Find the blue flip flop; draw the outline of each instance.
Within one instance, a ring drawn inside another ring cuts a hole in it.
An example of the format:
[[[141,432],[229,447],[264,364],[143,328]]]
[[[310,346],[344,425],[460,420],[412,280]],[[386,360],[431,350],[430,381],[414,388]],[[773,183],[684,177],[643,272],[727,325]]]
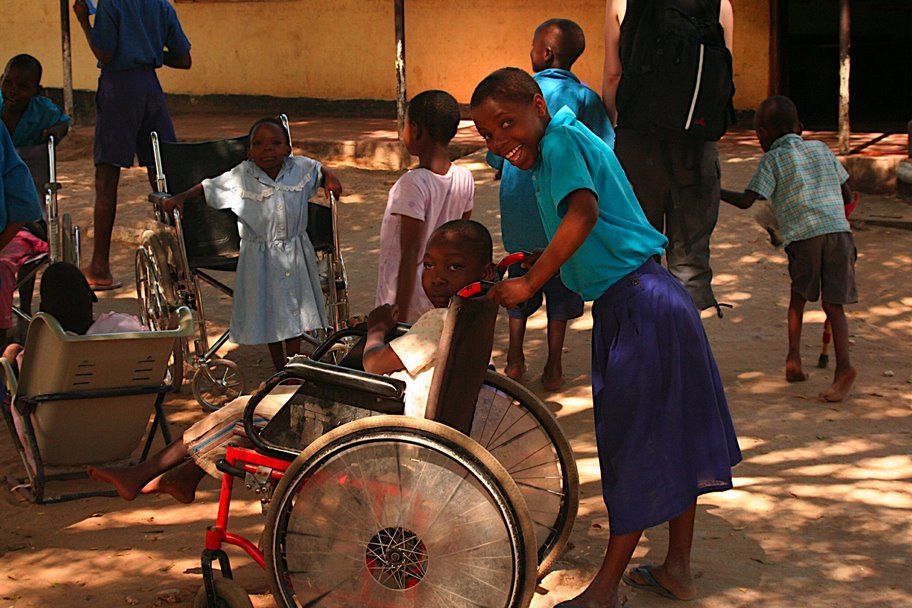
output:
[[[631,570],[631,575],[639,575],[646,583],[641,583],[625,573],[621,578],[625,583],[634,588],[649,591],[667,599],[682,601],[678,596],[665,587],[652,575],[651,566],[641,566]]]

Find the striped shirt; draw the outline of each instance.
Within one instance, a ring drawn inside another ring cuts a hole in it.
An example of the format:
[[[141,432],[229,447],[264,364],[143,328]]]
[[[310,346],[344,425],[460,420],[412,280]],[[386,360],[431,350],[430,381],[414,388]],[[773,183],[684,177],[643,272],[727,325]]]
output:
[[[798,134],[787,134],[776,140],[761,160],[757,170],[746,189],[771,201],[771,205],[781,229],[785,245],[795,241],[804,240],[830,233],[852,232],[845,214],[841,186],[850,177],[840,162],[824,143],[817,141],[806,141]]]

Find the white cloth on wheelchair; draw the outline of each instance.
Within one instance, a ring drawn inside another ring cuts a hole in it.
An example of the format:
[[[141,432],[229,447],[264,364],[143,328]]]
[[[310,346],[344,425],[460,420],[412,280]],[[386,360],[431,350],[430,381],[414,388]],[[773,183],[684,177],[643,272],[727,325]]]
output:
[[[402,380],[406,383],[405,402],[405,415],[424,418],[427,401],[447,312],[447,308],[431,309],[421,316],[405,334],[392,340],[389,345],[402,362],[406,370],[390,374],[391,377]]]
[[[287,157],[275,181],[251,161],[244,161],[226,173],[202,182],[206,203],[213,208],[230,210],[237,216],[241,241],[231,318],[230,339],[237,344],[265,344],[297,337],[309,331],[327,327],[326,316],[315,251],[307,234],[308,200],[318,192],[322,178],[322,165],[309,157]]]
[[[246,438],[235,433],[235,426],[242,421],[246,407],[251,395],[245,395],[235,399],[191,426],[183,433],[182,440],[194,462],[209,474],[217,479],[221,478],[222,473],[217,469],[216,464],[220,459],[224,458],[229,445],[248,447],[252,445]],[[293,385],[279,385],[257,405],[253,423],[259,425],[267,423],[286,404],[300,387]]]

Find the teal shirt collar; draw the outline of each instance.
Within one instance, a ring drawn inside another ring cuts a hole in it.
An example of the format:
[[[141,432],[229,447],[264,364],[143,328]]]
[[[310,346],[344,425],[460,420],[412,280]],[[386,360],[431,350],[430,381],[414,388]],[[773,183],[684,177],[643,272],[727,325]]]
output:
[[[543,136],[538,145],[538,157],[535,164],[532,168],[532,171],[540,166],[542,155],[542,143],[547,135],[555,129],[559,127],[572,124],[577,121],[577,117],[569,107],[564,106],[552,116]]]
[[[581,82],[577,76],[568,70],[557,68],[549,68],[535,74],[534,77],[537,80],[541,78],[569,79],[579,83]]]

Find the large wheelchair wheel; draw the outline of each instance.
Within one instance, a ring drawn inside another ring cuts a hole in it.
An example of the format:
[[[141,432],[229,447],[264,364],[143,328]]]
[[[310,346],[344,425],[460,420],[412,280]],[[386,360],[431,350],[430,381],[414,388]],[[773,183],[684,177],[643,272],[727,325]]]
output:
[[[184,303],[180,297],[178,285],[181,269],[175,238],[169,227],[162,225],[158,229],[146,231],[143,235],[141,247],[137,250],[135,264],[136,287],[143,323],[154,330],[173,329],[177,327],[177,319],[173,312]],[[176,392],[180,391],[184,381],[187,344],[186,339],[176,339],[168,368],[172,383],[172,390]]]
[[[524,386],[496,372],[488,371],[477,404],[471,433],[471,437],[490,452],[510,474],[522,493],[533,521],[538,551],[538,574],[541,578],[547,573],[566,547],[577,513],[579,501],[579,478],[572,449],[553,414],[537,396]]]
[[[276,603],[283,607],[319,606],[329,608],[360,606],[367,608],[451,606],[458,607],[524,608],[530,604],[536,581],[534,530],[521,493],[504,468],[487,451],[465,435],[436,422],[399,416],[377,416],[350,422],[317,439],[292,464],[277,487],[266,524],[266,566]]]

